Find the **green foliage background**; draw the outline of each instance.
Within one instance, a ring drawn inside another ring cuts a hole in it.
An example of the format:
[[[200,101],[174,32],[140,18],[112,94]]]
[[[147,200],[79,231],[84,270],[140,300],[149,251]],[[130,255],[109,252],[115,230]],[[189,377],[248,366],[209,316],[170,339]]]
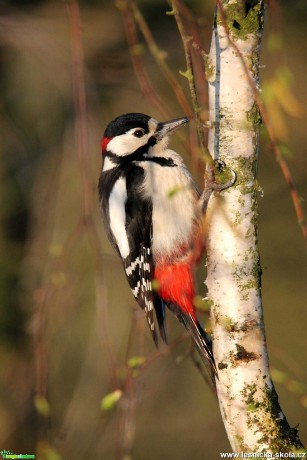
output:
[[[122,441],[133,444],[132,458],[136,460],[219,458],[219,452],[230,451],[216,402],[190,359],[185,357],[190,345],[185,341],[157,359],[147,330],[127,286],[120,263],[107,243],[101,223],[96,189],[101,163],[99,143],[106,123],[119,114],[132,111],[148,113],[157,118],[161,116],[141,93],[131,63],[119,10],[109,1],[81,1],[83,25],[88,132],[87,167],[83,169],[78,158],[75,131],[75,110],[73,101],[70,32],[66,3],[59,1],[13,1],[1,2],[0,33],[0,115],[1,119],[0,178],[1,205],[0,210],[0,361],[0,450],[8,449],[15,453],[35,453],[41,459],[117,459]],[[271,365],[284,412],[293,426],[298,424],[302,440],[307,442],[307,353],[306,340],[307,272],[305,247],[295,216],[289,192],[264,134],[259,164],[259,183],[265,193],[259,197],[259,235],[263,275],[263,292],[267,339]],[[300,194],[307,197],[306,112],[306,36],[307,9],[304,0],[271,3],[271,12],[266,24],[262,61],[262,88],[271,118],[286,155]],[[143,0],[139,4],[160,47],[168,53],[168,61],[175,73],[186,68],[174,20],[164,14],[169,8],[166,2]],[[174,117],[181,116],[182,111],[149,55],[145,53],[143,58],[156,90],[169,105]],[[204,48],[209,50],[214,2],[187,2],[201,19]],[[101,399],[125,382],[127,396],[109,411],[101,411]],[[84,175],[87,182],[92,214],[90,222],[84,221],[83,206]],[[171,340],[181,334],[181,327],[169,316],[168,327]],[[126,366],[128,358],[152,356],[143,369],[135,369],[143,360]],[[179,142],[174,140],[173,145],[190,161]],[[98,232],[99,245],[93,235],[93,229]],[[184,89],[187,83],[178,75]]]

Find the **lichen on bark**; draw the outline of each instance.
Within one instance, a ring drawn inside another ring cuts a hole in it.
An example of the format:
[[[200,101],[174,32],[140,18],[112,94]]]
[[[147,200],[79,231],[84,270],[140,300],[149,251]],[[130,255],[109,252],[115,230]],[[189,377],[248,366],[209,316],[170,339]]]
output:
[[[260,33],[263,28],[263,2],[258,0],[236,1],[222,0],[223,7],[226,14],[226,21],[228,29],[235,39],[245,40],[248,35]],[[217,23],[223,25],[223,20],[220,11],[218,11],[217,18]]]

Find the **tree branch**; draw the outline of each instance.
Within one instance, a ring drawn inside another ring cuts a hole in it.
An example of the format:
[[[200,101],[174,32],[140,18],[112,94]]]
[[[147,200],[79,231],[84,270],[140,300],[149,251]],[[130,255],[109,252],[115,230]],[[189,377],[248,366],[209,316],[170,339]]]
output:
[[[297,435],[297,430],[290,427],[279,405],[277,395],[270,377],[268,357],[266,347],[261,296],[261,268],[257,242],[257,192],[256,173],[259,133],[259,117],[254,90],[258,83],[259,57],[263,26],[264,2],[260,0],[255,2],[223,1],[217,0],[218,8],[216,12],[210,55],[213,71],[209,84],[209,111],[210,117],[209,150],[213,158],[220,158],[237,173],[237,181],[235,186],[212,198],[207,211],[207,278],[208,296],[212,302],[212,324],[214,335],[214,354],[219,372],[217,391],[222,416],[232,448],[237,452],[292,452],[303,447]]]

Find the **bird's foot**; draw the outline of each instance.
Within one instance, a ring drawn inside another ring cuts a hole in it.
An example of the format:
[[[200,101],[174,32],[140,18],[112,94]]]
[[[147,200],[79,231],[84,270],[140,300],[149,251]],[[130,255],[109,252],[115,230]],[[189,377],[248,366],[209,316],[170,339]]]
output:
[[[211,192],[216,191],[221,191],[230,187],[235,183],[236,179],[236,174],[233,170],[226,166],[225,162],[221,160],[214,160],[212,164],[207,167],[205,174],[205,188],[211,190]]]
[[[236,179],[236,174],[231,168],[227,167],[225,163],[221,160],[214,160],[211,165],[207,165],[204,179],[205,185],[199,201],[200,208],[203,215],[205,214],[210,197],[212,192],[225,190],[230,187],[235,183]]]

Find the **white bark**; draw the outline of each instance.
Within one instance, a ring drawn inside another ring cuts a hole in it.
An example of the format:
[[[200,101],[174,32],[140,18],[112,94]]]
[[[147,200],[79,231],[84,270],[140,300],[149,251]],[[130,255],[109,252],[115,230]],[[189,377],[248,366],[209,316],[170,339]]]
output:
[[[210,55],[209,101],[210,117],[209,149],[212,156],[223,160],[237,173],[237,182],[234,186],[220,193],[213,194],[207,212],[207,280],[208,296],[212,303],[213,350],[218,370],[217,391],[221,413],[232,448],[237,452],[273,452],[283,450],[290,451],[301,446],[296,431],[290,428],[278,404],[278,399],[270,378],[263,322],[260,279],[261,271],[257,246],[257,187],[255,176],[258,145],[258,114],[252,90],[247,78],[240,58],[229,41],[222,21],[218,19],[213,34]],[[261,25],[258,30],[241,37],[231,35],[242,55],[253,78],[257,81],[261,34]],[[242,7],[242,1],[224,1],[226,15],[228,5],[239,3]]]

